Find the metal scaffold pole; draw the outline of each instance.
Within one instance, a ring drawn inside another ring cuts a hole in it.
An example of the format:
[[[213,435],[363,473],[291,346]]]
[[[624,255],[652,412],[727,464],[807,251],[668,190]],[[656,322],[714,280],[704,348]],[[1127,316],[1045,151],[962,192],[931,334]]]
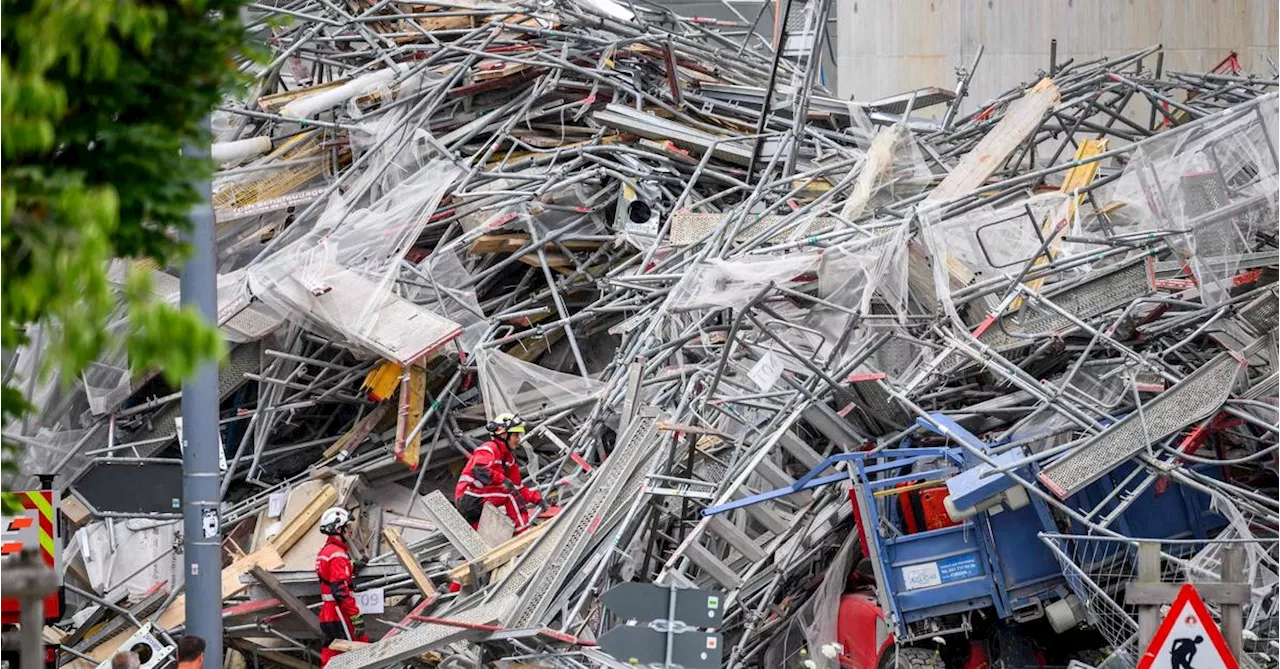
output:
[[[220,490],[219,480],[218,363],[210,361],[200,366],[196,373],[184,383],[181,401],[184,446],[183,511],[186,631],[205,639],[207,657],[220,664],[222,656],[221,532],[218,514]],[[210,322],[216,322],[217,308],[214,251],[214,217],[210,180],[201,177],[194,183],[201,197],[190,213],[191,227],[187,238],[194,249],[182,269],[180,287],[182,307],[193,307]],[[208,159],[210,153],[204,137],[188,145],[186,152],[192,157]],[[210,122],[206,118],[201,131],[208,133]]]

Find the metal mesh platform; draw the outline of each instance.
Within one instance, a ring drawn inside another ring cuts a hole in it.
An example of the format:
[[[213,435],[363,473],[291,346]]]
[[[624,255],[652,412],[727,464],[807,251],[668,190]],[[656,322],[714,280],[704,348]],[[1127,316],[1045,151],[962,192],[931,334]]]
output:
[[[1134,411],[1066,456],[1050,464],[1040,472],[1039,478],[1058,498],[1067,498],[1145,448],[1149,443],[1163,439],[1185,426],[1208,417],[1225,402],[1240,371],[1246,365],[1230,353],[1223,353],[1144,406],[1140,412]]]
[[[1046,294],[1046,299],[1081,320],[1087,320],[1128,304],[1133,300],[1147,295],[1155,290],[1151,259],[1146,258],[1095,273],[1087,279],[1056,292]],[[1065,330],[1073,325],[1070,319],[1047,308],[1028,305],[1003,320],[1003,326],[993,325],[983,332],[978,340],[1000,352],[1028,344],[1030,340],[1012,336],[1016,334],[1031,335]],[[952,353],[940,366],[940,371],[953,372],[971,359],[961,353]]]
[[[1274,289],[1266,292],[1260,297],[1241,308],[1240,315],[1258,334],[1264,334],[1280,326],[1280,300]]]
[[[440,491],[436,490],[426,496],[424,507],[426,512],[432,521],[458,551],[468,560],[473,560],[484,554],[488,549],[478,533],[470,526],[457,510],[452,502],[445,497]]]
[[[427,624],[420,627],[403,631],[396,635],[378,642],[337,656],[328,662],[327,669],[373,669],[404,662],[428,650],[485,634],[485,631],[439,624]],[[497,599],[450,615],[450,619],[460,623],[486,625],[494,623],[511,604],[511,599]]]
[[[509,627],[531,626],[548,607],[560,586],[567,578],[606,514],[618,499],[634,495],[644,477],[633,476],[636,469],[647,457],[654,438],[659,413],[646,407],[628,426],[627,430],[603,465],[598,469],[589,487],[570,507],[570,515],[556,523],[555,536],[544,538],[535,550],[525,557],[522,569],[527,565],[538,565],[516,607],[504,622]]]

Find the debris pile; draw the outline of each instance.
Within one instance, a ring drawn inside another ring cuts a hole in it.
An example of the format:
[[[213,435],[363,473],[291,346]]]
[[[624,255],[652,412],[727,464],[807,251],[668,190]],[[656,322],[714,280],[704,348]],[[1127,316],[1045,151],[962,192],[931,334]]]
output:
[[[220,326],[232,345],[221,370],[225,626],[230,645],[252,661],[302,668],[318,662],[317,518],[331,505],[355,511],[355,550],[368,559],[356,590],[375,592],[368,645],[348,642],[330,669],[363,669],[453,658],[543,667],[632,666],[595,642],[619,621],[599,596],[627,580],[720,591],[718,641],[707,667],[876,666],[884,661],[962,663],[979,641],[1013,665],[1024,655],[1132,666],[1140,652],[1137,606],[1123,592],[1137,576],[1138,539],[1158,543],[1169,580],[1218,581],[1223,545],[1245,546],[1244,654],[1264,665],[1277,651],[1277,178],[1277,75],[1165,72],[1158,46],[1121,57],[1054,64],[994,100],[969,105],[963,94],[977,60],[954,89],[930,88],[875,101],[844,101],[817,85],[825,10],[806,15],[810,47],[778,57],[742,22],[679,17],[667,10],[603,0],[526,4],[417,1],[254,4],[248,27],[272,48],[246,98],[227,101],[214,118]],[[181,394],[158,378],[133,378],[120,355],[96,363],[73,392],[39,382],[40,336],[11,362],[41,413],[5,434],[27,445],[25,473],[55,474],[62,501],[68,617],[50,629],[65,661],[102,662],[132,636],[162,648],[182,624],[180,526],[175,513],[114,514],[94,502],[91,472],[102,466],[150,467],[178,452]],[[518,412],[529,426],[519,456],[526,478],[560,513],[522,533],[468,526],[451,501],[461,463],[484,438],[487,417]],[[154,272],[157,294],[177,300],[176,273]]]

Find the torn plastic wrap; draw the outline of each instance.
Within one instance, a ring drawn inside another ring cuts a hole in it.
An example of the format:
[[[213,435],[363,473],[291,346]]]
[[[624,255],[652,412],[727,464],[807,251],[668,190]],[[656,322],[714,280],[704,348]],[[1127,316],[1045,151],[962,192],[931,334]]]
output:
[[[693,265],[673,289],[666,305],[673,312],[707,308],[743,308],[764,288],[770,284],[797,286],[804,275],[811,272],[817,266],[818,254],[810,253],[776,257],[749,257],[738,260],[713,259]]]
[[[840,669],[843,650],[839,645],[837,630],[841,599],[845,592],[849,573],[853,566],[855,556],[860,554],[857,531],[850,531],[837,552],[825,567],[822,582],[795,615],[786,623],[790,629],[778,635],[777,639],[767,652],[768,666],[781,667],[800,666],[802,648],[815,669]]]
[[[414,157],[415,148],[398,154],[394,136],[351,191],[355,193],[370,192],[370,200],[362,206],[337,192],[311,228],[266,257],[255,261],[248,269],[251,292],[278,313],[353,342],[378,355],[405,364],[423,357],[461,333],[458,324],[400,297],[392,291],[402,258],[426,226],[443,195],[457,177],[458,169],[446,162]],[[378,126],[381,132],[397,133],[385,123]]]
[[[951,276],[953,291],[963,286],[954,284],[962,279],[966,282],[1002,276],[1017,276],[1023,268],[1029,266],[1052,239],[1066,233],[1071,197],[1056,193],[1037,195],[1013,205],[996,208],[987,207],[939,221],[941,210],[934,208],[922,210],[921,218],[926,238],[944,254],[944,263]]]
[[[932,177],[916,140],[904,125],[897,124],[881,128],[868,150],[851,192],[840,212],[841,217],[850,221],[856,220],[869,211],[873,211],[878,207],[900,200],[920,192],[927,186]]]
[[[1274,93],[1160,134],[1141,143],[1114,186],[1101,190],[1097,198],[1105,215],[1093,215],[1081,221],[1077,235],[1100,237],[1118,237],[1143,232],[1176,234],[1168,237],[1170,245],[1185,259],[1207,305],[1216,306],[1228,300],[1237,276],[1263,261],[1251,256],[1259,247],[1259,235],[1276,235],[1278,176],[1280,172],[1274,118],[1280,110]]]
[[[85,448],[84,442],[89,430],[79,429],[56,431],[41,427],[31,438],[23,441],[19,465],[20,475],[6,488],[10,490],[29,490],[40,489],[38,475],[47,474],[72,475],[89,462],[89,457],[84,454]],[[65,484],[65,480],[60,478],[55,481],[59,485]],[[65,462],[60,470],[57,466]],[[106,428],[99,428],[99,434]]]
[[[1267,520],[1257,514],[1245,514],[1239,505],[1221,493],[1215,491],[1210,496],[1210,508],[1224,516],[1230,525],[1215,539],[1226,542],[1238,542],[1245,552],[1245,579],[1254,595],[1244,609],[1244,627],[1263,639],[1268,632],[1274,632],[1280,609],[1280,598],[1277,594],[1277,587],[1280,583],[1280,561],[1264,541],[1259,541],[1252,528]],[[1209,582],[1220,582],[1219,571],[1222,543],[1209,543],[1189,561],[1189,570]]]
[[[484,400],[487,415],[491,416],[506,412],[519,413],[526,417],[543,414],[552,409],[563,408],[590,400],[598,396],[606,384],[596,380],[554,371],[490,348],[481,348],[476,355],[479,383]]]
[[[909,232],[908,222],[904,221],[891,230],[873,237],[858,239],[825,249],[818,265],[818,296],[836,307],[820,303],[814,305],[805,320],[805,324],[825,333],[825,349],[835,345],[850,327],[858,329],[849,339],[852,343],[845,350],[857,350],[857,344],[872,335],[871,321],[881,327],[900,322],[906,313],[907,289],[907,243]]]
[[[488,329],[489,324],[477,298],[474,287],[469,285],[473,277],[460,261],[457,254],[448,249],[431,254],[411,269],[406,271],[409,286],[405,295],[408,299],[452,320],[462,326],[462,333],[456,341],[465,353],[472,354]]]

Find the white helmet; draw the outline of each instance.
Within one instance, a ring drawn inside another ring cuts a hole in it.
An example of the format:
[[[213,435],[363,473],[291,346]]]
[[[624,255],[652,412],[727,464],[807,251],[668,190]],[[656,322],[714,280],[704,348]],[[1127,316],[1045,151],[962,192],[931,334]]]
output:
[[[322,534],[329,535],[336,535],[351,522],[351,515],[346,509],[339,507],[332,507],[323,512],[321,517],[319,528]]]

